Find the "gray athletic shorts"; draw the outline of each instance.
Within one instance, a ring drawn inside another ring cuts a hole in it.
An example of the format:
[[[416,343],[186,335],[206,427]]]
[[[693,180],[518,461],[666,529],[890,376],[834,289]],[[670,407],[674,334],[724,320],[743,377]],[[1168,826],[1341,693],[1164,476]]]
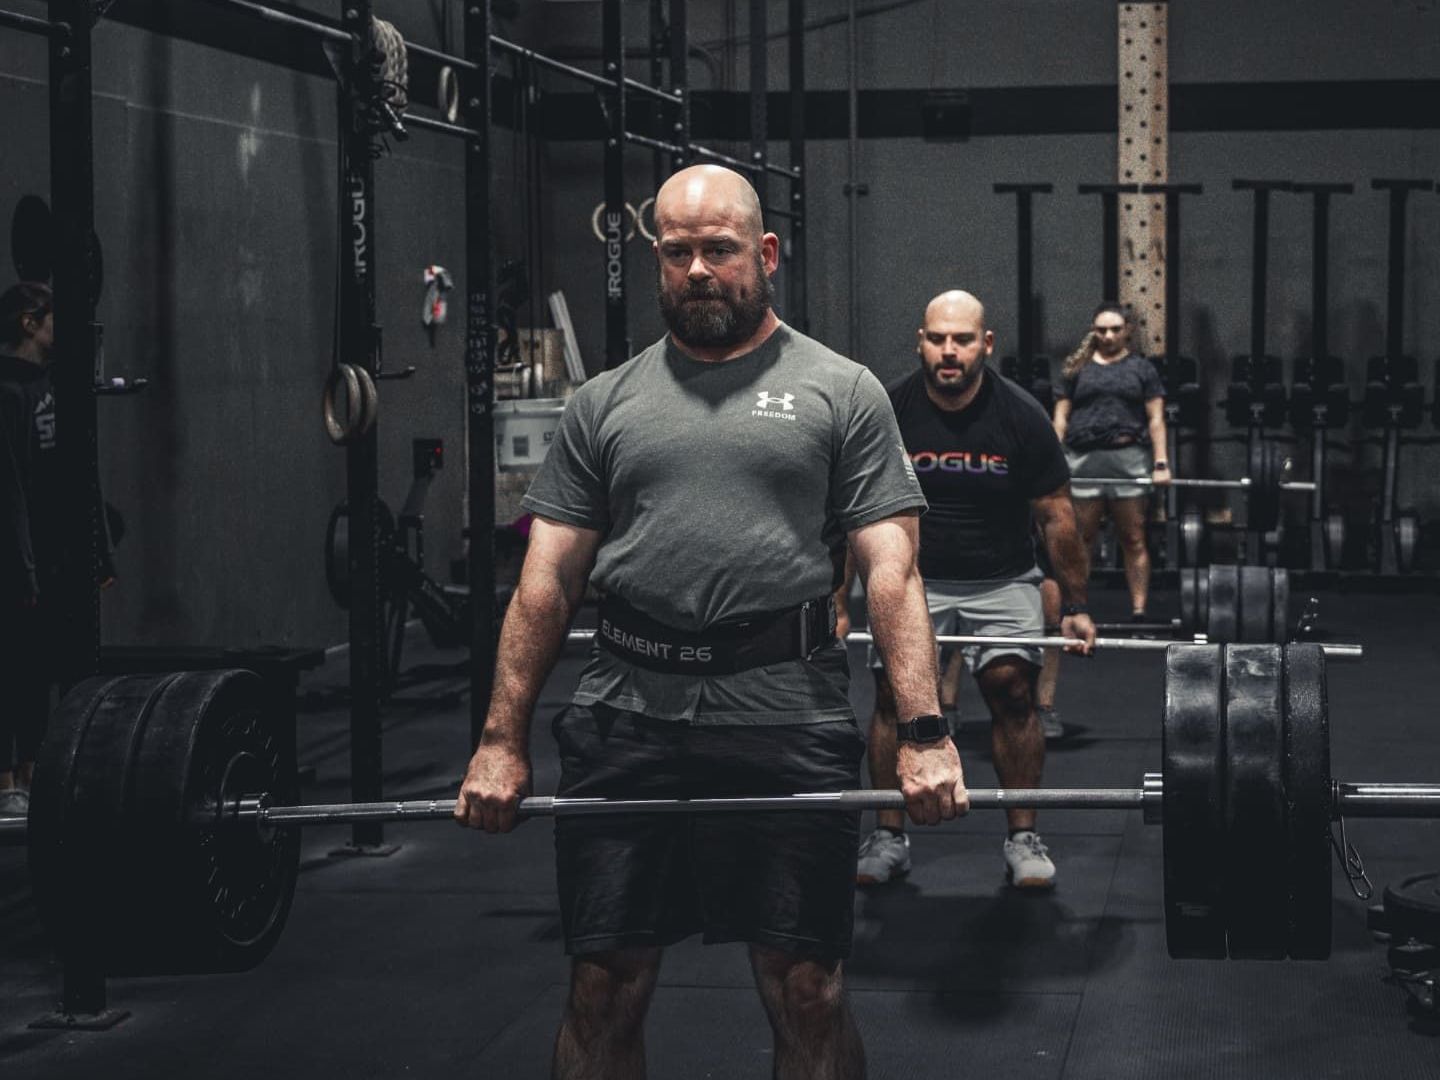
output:
[[[1066,448],[1065,453],[1071,474],[1071,496],[1075,499],[1091,499],[1103,497],[1117,499],[1140,497],[1148,493],[1150,487],[1122,485],[1086,486],[1083,482],[1084,477],[1121,477],[1150,478],[1152,469],[1152,461],[1149,448],[1140,442],[1128,446],[1077,451]]]
[[[932,580],[926,582],[926,601],[936,635],[1022,637],[1043,637],[1044,623],[1039,585],[1044,577],[1037,568],[1019,577],[997,581],[960,581]],[[1043,662],[1043,649],[1012,645],[981,647],[972,645],[960,648],[971,673],[980,670],[1000,656],[1016,656],[1038,666]],[[877,669],[883,667],[878,650],[871,644],[868,657],[869,667]]]

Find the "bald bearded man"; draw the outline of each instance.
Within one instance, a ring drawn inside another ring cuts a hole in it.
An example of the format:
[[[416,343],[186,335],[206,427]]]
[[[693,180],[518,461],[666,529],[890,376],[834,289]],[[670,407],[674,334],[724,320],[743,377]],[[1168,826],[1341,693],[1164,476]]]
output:
[[[782,324],[770,306],[779,239],[763,229],[756,193],[738,173],[700,165],[670,177],[655,200],[659,303],[670,333],[629,361],[584,383],[568,404],[555,440],[523,503],[536,516],[522,573],[503,625],[487,725],[457,799],[456,820],[495,833],[515,826],[517,801],[530,791],[529,730],[533,708],[589,579],[602,595],[596,641],[569,708],[553,724],[563,763],[558,795],[620,799],[770,795],[857,788],[864,743],[849,703],[847,654],[835,637],[830,595],[840,580],[847,540],[869,589],[872,625],[902,716],[933,719],[939,712],[932,635],[916,560],[921,494],[883,389],[872,373]],[[744,814],[561,817],[555,822],[558,888],[572,984],[551,1067],[555,1077],[641,1077],[645,1073],[643,1024],[665,946],[696,932],[708,943],[744,941],[774,1036],[775,1077],[863,1077],[864,1052],[844,998],[841,962],[851,947],[857,813],[788,811]],[[958,753],[948,738],[900,752],[897,770],[913,821],[932,824],[968,809]]]
[[[1062,633],[1080,639],[1073,649],[1089,652],[1096,632],[1085,608],[1088,567],[1069,493],[1069,472],[1060,444],[1043,410],[1026,392],[984,365],[996,342],[978,298],[956,289],[935,297],[927,306],[917,340],[920,368],[888,389],[906,448],[931,508],[921,521],[920,569],[926,581],[927,603],[936,634],[1037,638],[1045,632],[1033,526],[1039,525],[1064,598]],[[1035,687],[1043,650],[1026,646],[970,646],[961,650],[992,715],[992,754],[1001,785],[1007,788],[1040,787],[1046,744],[1035,710]],[[878,788],[896,785],[897,738],[902,759],[907,746],[947,735],[945,723],[926,729],[905,722],[887,666],[872,652],[877,697],[868,740],[871,783]],[[1052,888],[1056,871],[1030,809],[1010,809],[1002,852],[1009,882],[1019,888]],[[861,884],[878,885],[906,874],[911,862],[901,814],[880,810],[877,825],[861,846],[856,877]]]

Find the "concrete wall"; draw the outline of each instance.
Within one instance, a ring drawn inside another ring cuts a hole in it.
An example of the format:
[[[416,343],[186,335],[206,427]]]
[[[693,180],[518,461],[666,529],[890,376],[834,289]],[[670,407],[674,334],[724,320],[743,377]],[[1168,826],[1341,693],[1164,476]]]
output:
[[[975,137],[955,144],[912,139],[865,139],[860,146],[859,175],[871,192],[859,203],[860,327],[855,355],[885,378],[907,370],[924,301],[945,287],[966,286],[986,300],[1001,353],[1014,348],[1017,314],[1014,198],[991,193],[995,181],[1049,181],[1056,193],[1035,198],[1035,283],[1040,317],[1037,346],[1060,356],[1081,336],[1100,291],[1100,201],[1076,193],[1076,184],[1116,179],[1114,134]],[[1230,189],[1236,177],[1354,182],[1357,194],[1334,198],[1331,220],[1331,349],[1345,359],[1355,396],[1363,385],[1365,357],[1384,351],[1387,198],[1369,188],[1371,178],[1440,176],[1440,129],[1177,133],[1170,137],[1170,180],[1205,184],[1205,194],[1184,202],[1181,351],[1198,358],[1214,398],[1222,395],[1232,356],[1250,348],[1251,196]],[[954,0],[896,5],[860,1],[858,68],[861,89],[1114,85],[1116,79],[1116,5],[1110,0]],[[1178,84],[1330,80],[1433,79],[1440,70],[1440,9],[1435,5],[1217,1],[1168,4],[1170,80]],[[844,140],[819,140],[809,144],[810,312],[813,334],[843,352],[849,347],[847,150]],[[1276,195],[1271,210],[1268,351],[1289,359],[1310,347],[1310,197]],[[1404,341],[1430,384],[1440,344],[1440,264],[1435,243],[1440,197],[1419,194],[1411,198]],[[746,37],[748,2],[691,4],[691,37],[716,57],[721,79],[693,60],[690,77],[697,88],[746,88],[748,44],[725,47],[726,35]],[[843,90],[847,71],[846,0],[809,0],[806,51],[808,87]],[[589,263],[600,257],[583,233],[579,211],[559,211],[552,243],[560,250],[587,249],[567,288],[589,356],[603,352],[603,313]],[[547,47],[567,49],[598,41],[598,4],[552,2],[539,6],[567,17],[547,19]],[[600,196],[599,178],[570,144],[551,148],[551,181],[587,210]],[[1404,450],[1400,501],[1440,514],[1440,489],[1426,481],[1440,463],[1433,449],[1416,447]],[[629,262],[637,328],[653,326],[648,254],[632,244]],[[1361,447],[1348,494],[1360,498],[1377,483],[1378,448]],[[773,37],[768,58],[772,88],[786,86],[786,41]],[[647,5],[627,5],[627,36],[638,47],[646,38]],[[1210,467],[1237,472],[1244,467],[1239,447],[1216,446]],[[632,171],[639,201],[647,191],[649,154],[636,151],[645,167]],[[787,3],[770,0],[771,34],[785,28]],[[1233,434],[1217,411],[1213,435]],[[783,163],[787,148],[777,141],[770,153]]]
[[[107,641],[325,644],[345,638],[345,619],[323,590],[322,529],[344,489],[344,455],[323,438],[318,398],[329,365],[335,268],[335,91],[332,82],[105,22],[95,32],[97,227],[106,249],[107,281],[101,308],[109,373],[151,378],[146,394],[101,401],[103,483],[129,522],[117,587],[104,597]],[[960,144],[872,138],[861,145],[859,173],[871,190],[859,209],[861,359],[886,378],[909,368],[914,329],[926,297],[960,284],[985,298],[1003,350],[1014,342],[1014,201],[990,193],[996,180],[1050,180],[1057,192],[1036,202],[1040,346],[1058,354],[1080,334],[1099,290],[1099,208],[1074,185],[1113,178],[1113,135],[977,137]],[[1249,199],[1228,189],[1233,176],[1352,180],[1362,190],[1336,202],[1333,218],[1332,340],[1359,382],[1364,357],[1381,349],[1384,322],[1385,206],[1370,177],[1440,175],[1440,138],[1434,130],[1174,134],[1170,178],[1205,183],[1207,194],[1185,205],[1183,349],[1199,357],[1214,389],[1248,339]],[[458,144],[420,132],[377,164],[380,315],[388,369],[417,365],[414,380],[381,384],[381,492],[397,506],[409,483],[411,437],[442,436],[453,452],[430,497],[426,548],[436,573],[461,552],[463,306],[431,345],[419,322],[425,264],[449,266],[463,297],[462,157]],[[1115,82],[1115,5],[1109,0],[923,1],[895,6],[861,2],[859,77],[863,88],[1106,85]],[[1216,0],[1170,5],[1170,75],[1175,83],[1432,78],[1440,68],[1440,13],[1432,3],[1271,3]],[[539,193],[544,267],[531,267],[537,294],[564,289],[591,369],[603,362],[601,254],[589,221],[602,190],[600,144],[566,142],[545,147]],[[847,348],[846,143],[819,140],[809,147],[811,321],[816,337]],[[8,121],[0,210],[28,191],[48,195],[46,62],[37,39],[0,31],[0,107]],[[1272,219],[1271,350],[1290,357],[1309,342],[1309,220],[1306,200],[1276,196]],[[1406,342],[1427,372],[1440,347],[1435,234],[1440,198],[1417,195],[1412,204]],[[747,3],[692,2],[692,36],[711,60],[691,62],[693,86],[743,90],[748,76],[744,37]],[[498,31],[553,51],[599,49],[599,4],[529,0]],[[846,72],[844,0],[810,0],[809,86],[841,90]],[[496,132],[497,255],[524,256],[521,140]],[[381,4],[409,39],[441,47],[460,24],[457,2]],[[660,336],[649,250],[638,240],[628,249],[632,339],[638,347]],[[1402,499],[1438,513],[1432,450],[1407,450]],[[634,203],[654,189],[649,153],[633,152],[627,176]],[[626,4],[628,41],[645,43],[648,2]],[[771,85],[785,85],[786,39],[770,42]],[[771,0],[771,29],[783,29],[786,3]],[[9,8],[42,14],[38,0],[10,0]],[[310,9],[334,15],[338,4],[309,0]],[[1216,468],[1239,468],[1238,459],[1219,453]],[[574,84],[546,78],[546,89],[574,91]]]

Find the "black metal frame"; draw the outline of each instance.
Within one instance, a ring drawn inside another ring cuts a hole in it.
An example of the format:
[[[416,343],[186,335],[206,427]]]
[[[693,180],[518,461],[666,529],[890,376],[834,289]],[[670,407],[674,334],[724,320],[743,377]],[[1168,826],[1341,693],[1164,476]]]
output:
[[[1016,355],[1021,362],[1033,361],[1035,354],[1034,343],[1033,232],[1033,195],[1053,192],[1053,183],[995,183],[992,190],[997,194],[1013,194],[1016,198],[1017,232],[1017,328]]]
[[[1118,200],[1119,194],[1135,194],[1139,192],[1139,185],[1134,183],[1126,184],[1107,183],[1103,184],[1078,184],[1078,194],[1098,194],[1102,198],[1102,298],[1106,300],[1118,300],[1119,286]]]
[[[501,51],[599,88],[605,102],[605,225],[613,234],[605,249],[607,367],[623,362],[630,355],[624,277],[624,145],[631,140],[670,154],[673,168],[700,157],[750,173],[763,196],[769,174],[792,181],[792,205],[772,211],[791,220],[794,268],[789,277],[794,323],[805,326],[803,186],[803,0],[791,0],[791,89],[801,96],[792,109],[790,167],[769,163],[762,137],[755,138],[748,163],[695,144],[691,139],[686,0],[669,0],[670,90],[625,76],[621,0],[603,0],[604,75],[578,68],[493,35],[488,0],[466,4],[464,57],[407,42],[417,83],[444,65],[456,71],[462,85],[463,124],[407,112],[401,120],[412,127],[466,139],[468,438],[471,462],[469,523],[474,655],[487,659],[472,666],[472,736],[478,740],[490,694],[496,625],[494,596],[493,285],[490,122],[493,98],[492,53]],[[341,210],[344,233],[338,348],[341,358],[380,378],[380,329],[376,323],[373,137],[356,103],[369,95],[362,58],[375,0],[350,0],[334,21],[288,4],[241,0],[205,0],[204,5],[137,0],[114,11],[121,22],[320,75],[331,74],[321,50],[297,46],[296,31],[313,41],[344,45],[351,75],[340,99]],[[86,0],[51,0],[49,21],[0,11],[0,25],[50,38],[52,69],[52,197],[60,247],[56,273],[57,355],[73,359],[57,367],[57,395],[66,414],[65,473],[68,487],[95,496],[77,505],[68,537],[94,536],[98,456],[92,364],[98,333],[88,287],[95,255],[87,242],[93,226],[93,161],[89,84],[91,10]],[[350,612],[352,787],[356,800],[379,798],[382,768],[379,734],[383,635],[376,525],[378,498],[378,438],[373,428],[346,448],[353,596]],[[93,586],[60,599],[72,637],[65,651],[65,678],[72,682],[98,668],[99,630],[98,594]],[[633,90],[672,108],[674,143],[625,131],[626,97]],[[763,137],[767,105],[764,47],[752,50],[753,123]],[[356,826],[353,847],[375,849],[384,840],[378,827]],[[71,563],[91,565],[98,556],[93,544],[69,553]],[[752,24],[764,29],[764,2],[752,0]],[[653,21],[663,0],[653,0]]]
[[[1387,367],[1392,369],[1404,355],[1404,309],[1407,205],[1410,192],[1427,192],[1435,189],[1435,181],[1412,179],[1372,179],[1371,189],[1386,192],[1388,203],[1387,259],[1387,309],[1385,359]],[[1377,549],[1376,568],[1381,575],[1393,575],[1401,572],[1396,525],[1399,512],[1397,504],[1401,409],[1392,399],[1385,429],[1382,487]]]
[[[1295,183],[1291,191],[1312,196],[1312,337],[1313,378],[1319,379],[1329,358],[1329,212],[1332,194],[1353,194],[1355,185],[1348,183]],[[1327,505],[1326,433],[1329,427],[1329,409],[1323,398],[1317,396],[1310,425],[1311,435],[1311,478],[1315,485],[1310,500],[1308,547],[1310,570],[1322,573],[1339,565],[1340,553],[1329,551],[1324,533]]]
[[[1180,346],[1181,318],[1181,301],[1180,297],[1181,269],[1181,195],[1203,193],[1202,185],[1194,183],[1154,183],[1140,185],[1141,195],[1161,194],[1165,202],[1165,340],[1167,357],[1178,358],[1184,355]],[[1179,490],[1173,484],[1165,489],[1165,557],[1167,569],[1179,569],[1181,565],[1181,516],[1179,508]],[[1167,423],[1167,458],[1173,470],[1179,455],[1181,402],[1168,396],[1165,407]]]

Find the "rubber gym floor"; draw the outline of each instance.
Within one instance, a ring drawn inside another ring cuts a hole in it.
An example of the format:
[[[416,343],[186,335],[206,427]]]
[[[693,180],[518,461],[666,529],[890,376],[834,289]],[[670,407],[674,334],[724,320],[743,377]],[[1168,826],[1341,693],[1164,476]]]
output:
[[[990,811],[913,835],[913,872],[904,881],[857,895],[855,948],[846,976],[873,1077],[975,1076],[1078,1080],[1329,1077],[1417,1080],[1440,1076],[1440,1040],[1410,1026],[1403,989],[1387,981],[1386,954],[1365,929],[1365,909],[1337,870],[1333,877],[1334,955],[1328,963],[1175,962],[1165,955],[1161,892],[1161,831],[1128,811],[1052,811],[1039,822],[1058,865],[1058,886],[1050,896],[1016,895],[1003,885],[1001,817]],[[485,837],[441,822],[387,828],[400,850],[387,858],[329,858],[348,830],[307,829],[296,905],[276,951],[259,969],[241,975],[110,980],[110,1004],[133,1015],[108,1033],[32,1030],[26,1025],[52,1008],[60,978],[29,895],[23,848],[0,848],[0,1078],[256,1077],[544,1077],[568,978],[555,899],[551,825],[537,820],[502,838]],[[1321,593],[1322,622],[1331,639],[1363,641],[1367,659],[1329,668],[1334,774],[1344,780],[1440,781],[1440,737],[1432,696],[1440,624],[1429,596]],[[770,1077],[770,1037],[741,946],[704,947],[689,941],[668,951],[648,1023],[648,1057],[651,1077]],[[1063,664],[1058,701],[1069,733],[1050,747],[1045,780],[1051,786],[1133,786],[1158,765],[1163,662],[1158,654],[1120,653]],[[461,676],[406,689],[385,716],[386,796],[450,798],[465,762],[468,724]],[[300,761],[316,768],[308,802],[349,798],[343,656],[306,678],[299,724]],[[1365,820],[1347,825],[1377,891],[1408,874],[1440,870],[1440,821]],[[547,685],[534,728],[536,792],[553,792],[558,767],[547,721],[565,702],[581,661],[573,647]],[[981,703],[967,684],[958,741],[972,787],[994,785]],[[872,687],[855,647],[853,699],[860,717],[869,717]],[[453,663],[412,636],[409,663]],[[1097,615],[1118,616],[1120,592],[1097,592]],[[1156,613],[1176,603],[1174,595],[1156,594]]]

